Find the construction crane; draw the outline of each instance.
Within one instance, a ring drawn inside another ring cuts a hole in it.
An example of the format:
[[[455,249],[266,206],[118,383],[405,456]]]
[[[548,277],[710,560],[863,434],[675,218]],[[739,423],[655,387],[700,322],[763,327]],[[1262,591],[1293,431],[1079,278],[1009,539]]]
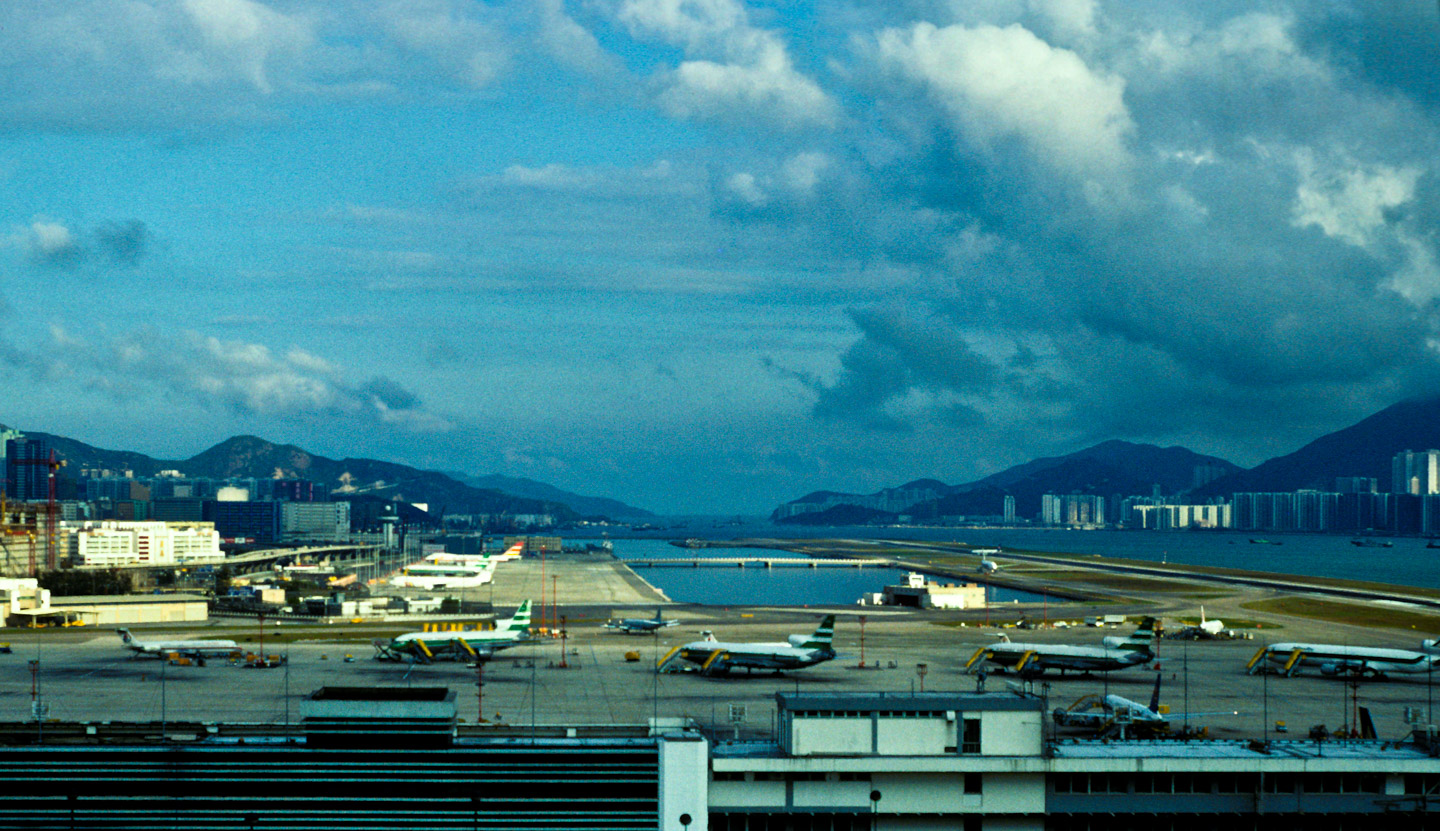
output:
[[[48,492],[45,511],[46,523],[45,564],[47,570],[53,571],[58,567],[55,534],[57,522],[56,483],[56,474],[58,469],[66,465],[66,461],[58,458],[55,450],[51,449],[48,458],[36,459],[10,459],[9,463],[18,466],[30,465],[37,466],[44,465],[48,470]],[[29,569],[30,576],[38,576],[36,557],[33,546],[30,553]]]

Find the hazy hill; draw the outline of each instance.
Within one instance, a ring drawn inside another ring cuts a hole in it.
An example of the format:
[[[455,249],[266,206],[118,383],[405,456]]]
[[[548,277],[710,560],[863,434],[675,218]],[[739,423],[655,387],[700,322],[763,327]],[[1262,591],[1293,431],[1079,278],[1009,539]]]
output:
[[[1236,492],[1273,492],[1312,488],[1329,491],[1333,489],[1335,477],[1363,476],[1377,478],[1381,490],[1388,490],[1391,476],[1391,460],[1396,453],[1407,450],[1421,451],[1440,447],[1440,398],[1422,398],[1399,403],[1370,416],[1351,426],[1321,437],[1290,454],[1271,459],[1251,469],[1239,471],[1210,484],[1199,492],[1203,495],[1226,495]]]
[[[1033,516],[1040,511],[1041,496],[1046,493],[1080,493],[1106,496],[1148,494],[1158,485],[1162,493],[1171,494],[1191,489],[1197,466],[1210,465],[1232,473],[1241,469],[1224,459],[1198,454],[1181,447],[1161,448],[1155,445],[1108,441],[1068,455],[1036,459],[967,484],[949,486],[932,479],[921,479],[900,488],[928,488],[945,493],[937,500],[915,504],[903,512],[921,519],[950,515],[1001,515],[1005,495],[1015,496],[1017,516]],[[844,495],[823,490],[794,501],[815,502],[824,498]]]
[[[76,478],[80,467],[132,470],[137,477],[153,476],[158,470],[173,469],[192,477],[305,478],[341,496],[366,495],[428,505],[432,513],[467,513],[552,514],[565,521],[580,515],[562,502],[516,496],[495,490],[472,487],[437,472],[420,470],[399,464],[364,458],[331,459],[311,454],[293,445],[277,445],[255,436],[234,436],[186,460],[159,460],[135,452],[104,450],[66,437],[34,432],[26,434],[46,440],[67,463],[66,478]]]
[[[583,516],[604,516],[616,519],[625,518],[652,518],[656,514],[610,498],[585,496],[565,491],[545,483],[529,479],[497,475],[475,476],[458,472],[445,472],[447,476],[473,487],[497,491],[517,496],[563,503]]]

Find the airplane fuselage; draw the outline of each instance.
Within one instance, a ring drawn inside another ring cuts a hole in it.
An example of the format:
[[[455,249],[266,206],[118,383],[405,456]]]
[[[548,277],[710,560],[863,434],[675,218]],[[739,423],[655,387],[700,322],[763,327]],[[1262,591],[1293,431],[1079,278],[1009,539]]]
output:
[[[1029,653],[1033,654],[1026,666],[1033,672],[1051,670],[1085,672],[1109,672],[1143,664],[1153,660],[1153,653],[1147,650],[1091,646],[1042,644],[1002,643],[988,647],[989,653],[986,660],[999,666],[1014,667]]]
[[[732,668],[758,669],[774,671],[805,668],[831,659],[836,656],[832,649],[816,647],[809,648],[793,646],[787,643],[731,643],[712,641],[697,641],[682,646],[679,653],[681,658],[695,664],[706,665],[717,653],[721,653],[716,662],[724,665],[719,671]]]
[[[1432,672],[1440,663],[1440,656],[1409,650],[1295,642],[1273,644],[1266,648],[1266,661],[1284,666],[1290,662],[1296,651],[1300,651],[1299,666],[1315,668],[1327,675],[1348,674],[1385,675],[1393,673],[1410,674]]]

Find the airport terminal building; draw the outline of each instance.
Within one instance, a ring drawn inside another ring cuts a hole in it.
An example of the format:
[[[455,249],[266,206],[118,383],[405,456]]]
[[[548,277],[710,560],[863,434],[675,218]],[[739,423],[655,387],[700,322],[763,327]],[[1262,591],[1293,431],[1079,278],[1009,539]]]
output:
[[[776,693],[776,735],[766,741],[732,741],[682,720],[660,719],[649,725],[475,727],[457,723],[455,693],[443,687],[322,688],[305,699],[296,725],[14,723],[0,728],[0,828],[357,829],[715,829],[719,831],[919,829],[1262,828],[1361,828],[1383,821],[1405,827],[1425,823],[1440,776],[1440,747],[1424,741],[1370,742],[1055,741],[1047,735],[1044,699],[1016,693]]]

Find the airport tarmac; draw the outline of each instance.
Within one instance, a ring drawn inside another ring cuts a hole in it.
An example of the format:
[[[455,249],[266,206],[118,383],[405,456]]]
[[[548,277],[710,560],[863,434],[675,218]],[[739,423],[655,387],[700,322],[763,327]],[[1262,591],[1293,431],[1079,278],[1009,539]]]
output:
[[[698,638],[702,628],[728,640],[782,641],[787,634],[809,632],[820,616],[684,608],[672,611],[683,623],[653,635],[624,635],[591,622],[570,627],[566,641],[541,639],[505,651],[483,666],[484,718],[513,725],[544,724],[641,723],[650,716],[685,716],[718,728],[731,724],[733,704],[745,709],[739,727],[746,736],[771,731],[776,690],[843,691],[975,690],[977,678],[963,671],[963,663],[995,633],[942,626],[922,615],[868,616],[864,652],[867,669],[859,669],[859,628],[853,616],[841,616],[836,629],[837,660],[781,675],[736,673],[712,678],[689,674],[656,675],[650,668],[672,646]],[[342,624],[320,633],[315,627],[267,626],[266,653],[289,655],[287,667],[255,670],[212,659],[205,666],[176,667],[153,658],[132,658],[112,632],[91,630],[9,635],[14,653],[0,656],[0,720],[23,721],[31,716],[31,659],[38,659],[38,693],[51,718],[72,721],[232,721],[282,723],[297,716],[300,698],[325,685],[442,685],[457,690],[462,718],[476,720],[476,670],[448,661],[413,667],[374,660],[367,636],[348,633]],[[1219,738],[1260,738],[1274,721],[1284,721],[1293,735],[1303,736],[1313,724],[1354,724],[1352,691],[1371,712],[1382,738],[1400,738],[1409,731],[1401,719],[1405,707],[1429,708],[1434,690],[1422,676],[1351,684],[1313,674],[1289,678],[1246,675],[1244,667],[1260,641],[1164,642],[1159,647],[1162,700],[1175,713],[1211,713],[1188,720]],[[1148,702],[1156,670],[1136,668],[1091,677],[1049,677],[1049,708],[1064,707],[1087,693],[1113,693]],[[1009,632],[1013,640],[1096,644],[1106,631],[1083,629]],[[252,627],[210,627],[187,634],[211,637],[256,637]],[[991,674],[986,689],[1006,690],[1007,676]],[[628,651],[639,652],[640,661],[626,661]],[[1303,633],[1286,631],[1286,640]]]
[[[601,555],[573,555],[547,560],[545,581],[559,596],[559,612],[567,617],[566,639],[540,638],[504,651],[483,666],[483,698],[477,702],[477,670],[448,661],[414,667],[375,660],[371,640],[421,628],[420,621],[314,624],[265,622],[265,653],[289,655],[285,667],[256,670],[213,659],[204,667],[166,666],[155,658],[133,658],[110,629],[11,630],[0,636],[14,651],[0,656],[0,721],[25,721],[32,715],[32,660],[38,660],[38,696],[52,719],[71,721],[209,721],[282,723],[297,719],[300,699],[323,685],[445,685],[457,691],[461,717],[473,724],[481,707],[486,720],[510,725],[640,723],[653,716],[692,718],[705,725],[755,738],[773,731],[775,691],[974,691],[978,681],[962,667],[979,647],[996,639],[1002,629],[957,625],[964,613],[848,607],[833,609],[667,606],[665,615],[681,622],[651,635],[628,635],[601,627],[606,617],[652,615],[658,595],[625,568]],[[1263,738],[1278,720],[1286,723],[1290,737],[1304,737],[1312,725],[1355,725],[1355,703],[1369,709],[1382,739],[1400,739],[1410,731],[1402,717],[1406,706],[1428,713],[1439,691],[1422,675],[1352,684],[1310,673],[1292,678],[1247,675],[1244,665],[1266,641],[1305,641],[1416,648],[1422,635],[1269,616],[1254,640],[1184,642],[1164,640],[1157,646],[1163,701],[1174,714],[1203,713],[1187,720],[1218,738]],[[781,675],[734,673],[726,677],[653,673],[654,662],[674,646],[700,638],[705,629],[728,641],[783,641],[789,634],[809,634],[826,611],[836,611],[835,661]],[[1090,693],[1112,693],[1147,703],[1158,671],[1151,666],[1086,677],[1048,677],[1031,688],[1047,694],[1052,711]],[[494,586],[479,588],[504,616],[525,596],[536,600],[535,623],[540,624],[538,561],[501,564]],[[195,626],[134,627],[138,637],[232,638],[258,652],[259,623],[240,619]],[[1134,623],[1115,628],[1002,630],[1015,642],[1098,644],[1104,635],[1129,633]],[[1075,620],[1095,610],[1051,605],[1045,614]],[[1004,691],[1008,676],[991,673],[985,689]],[[557,613],[548,597],[545,615],[553,623]],[[865,616],[862,670],[860,614]]]

